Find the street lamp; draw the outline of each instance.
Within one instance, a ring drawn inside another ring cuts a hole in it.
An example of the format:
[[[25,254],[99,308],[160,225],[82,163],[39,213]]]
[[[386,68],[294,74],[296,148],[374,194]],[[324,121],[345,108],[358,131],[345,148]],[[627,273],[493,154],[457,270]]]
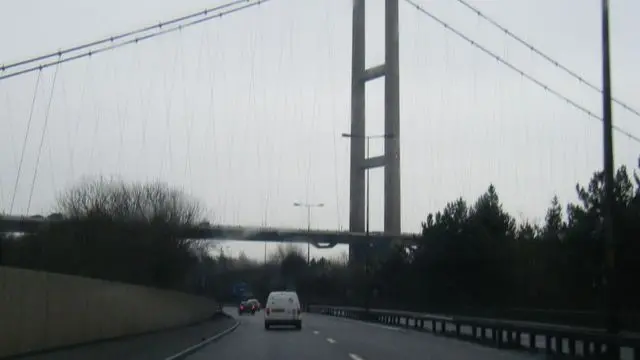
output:
[[[366,193],[365,236],[367,240],[367,244],[365,254],[365,272],[368,281],[373,281],[369,279],[370,275],[369,252],[370,252],[369,248],[372,246],[369,235],[370,235],[370,182],[369,169],[367,166],[365,175],[366,177]],[[360,135],[346,133],[342,133],[342,138],[352,138],[365,139],[365,159],[369,159],[370,145],[370,139],[389,138],[394,138],[393,134]],[[368,295],[366,306],[368,310],[371,294],[371,290],[372,284],[369,284]]]
[[[303,207],[307,209],[307,231],[310,232],[311,228],[311,208],[317,208],[324,207],[324,203],[309,203],[295,202],[293,205],[296,207]],[[307,242],[307,263],[309,266],[310,262],[310,242],[308,237]]]

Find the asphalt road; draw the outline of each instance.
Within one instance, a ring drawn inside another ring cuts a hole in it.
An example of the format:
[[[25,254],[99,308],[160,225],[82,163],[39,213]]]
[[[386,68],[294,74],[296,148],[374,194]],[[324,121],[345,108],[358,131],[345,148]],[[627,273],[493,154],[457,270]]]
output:
[[[237,317],[241,324],[234,332],[192,354],[186,359],[193,360],[217,359],[288,360],[300,359],[317,360],[387,360],[391,359],[414,360],[506,360],[543,359],[545,356],[513,351],[499,350],[449,338],[439,337],[426,333],[422,333],[391,327],[320,315],[303,313],[303,329],[299,331],[292,328],[265,330],[263,322],[263,312],[253,315],[245,315]],[[230,314],[234,314],[235,309],[224,309]]]
[[[229,328],[235,324],[235,320],[225,317],[217,317],[213,320],[202,322],[194,325],[137,336],[133,336],[115,340],[83,345],[71,348],[33,355],[20,357],[20,360],[163,360]]]

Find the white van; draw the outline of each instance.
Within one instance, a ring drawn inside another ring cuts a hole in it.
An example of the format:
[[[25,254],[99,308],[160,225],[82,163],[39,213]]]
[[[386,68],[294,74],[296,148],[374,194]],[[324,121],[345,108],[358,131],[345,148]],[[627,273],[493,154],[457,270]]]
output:
[[[302,327],[301,318],[301,307],[297,293],[292,291],[278,291],[276,292],[271,292],[264,307],[264,325],[266,330],[272,325],[294,325],[299,331]]]

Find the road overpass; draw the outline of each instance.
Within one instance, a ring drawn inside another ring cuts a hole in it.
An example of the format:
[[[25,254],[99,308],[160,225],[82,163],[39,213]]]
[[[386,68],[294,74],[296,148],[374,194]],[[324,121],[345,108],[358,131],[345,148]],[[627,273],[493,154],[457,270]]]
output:
[[[195,239],[220,239],[246,241],[273,242],[309,242],[319,248],[331,248],[338,244],[345,244],[349,245],[368,242],[373,246],[389,243],[394,243],[412,244],[415,240],[416,234],[389,235],[382,232],[355,232],[332,230],[313,230],[285,228],[256,227],[200,224],[192,227],[184,227],[176,230],[181,237]],[[12,215],[0,217],[0,233],[33,233],[51,226],[73,226],[74,220],[65,219],[58,215],[52,215],[48,217]]]

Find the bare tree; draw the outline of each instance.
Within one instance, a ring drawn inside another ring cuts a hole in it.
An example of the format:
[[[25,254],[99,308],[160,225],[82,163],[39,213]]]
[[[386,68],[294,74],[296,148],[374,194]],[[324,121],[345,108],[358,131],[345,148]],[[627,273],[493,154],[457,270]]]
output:
[[[120,221],[162,222],[174,225],[194,225],[203,221],[204,210],[200,202],[189,196],[179,189],[171,188],[166,184],[161,182],[128,184],[116,178],[101,178],[92,180],[86,179],[59,196],[57,200],[57,211],[70,218],[102,217]]]
[[[185,282],[198,268],[194,266],[208,256],[211,244],[184,238],[184,229],[202,222],[203,209],[200,202],[188,196],[181,190],[160,182],[144,183],[127,183],[117,178],[100,178],[94,179],[84,179],[77,185],[70,188],[57,198],[57,213],[51,217],[68,220],[50,225],[12,245],[11,265],[154,286],[185,289]]]

